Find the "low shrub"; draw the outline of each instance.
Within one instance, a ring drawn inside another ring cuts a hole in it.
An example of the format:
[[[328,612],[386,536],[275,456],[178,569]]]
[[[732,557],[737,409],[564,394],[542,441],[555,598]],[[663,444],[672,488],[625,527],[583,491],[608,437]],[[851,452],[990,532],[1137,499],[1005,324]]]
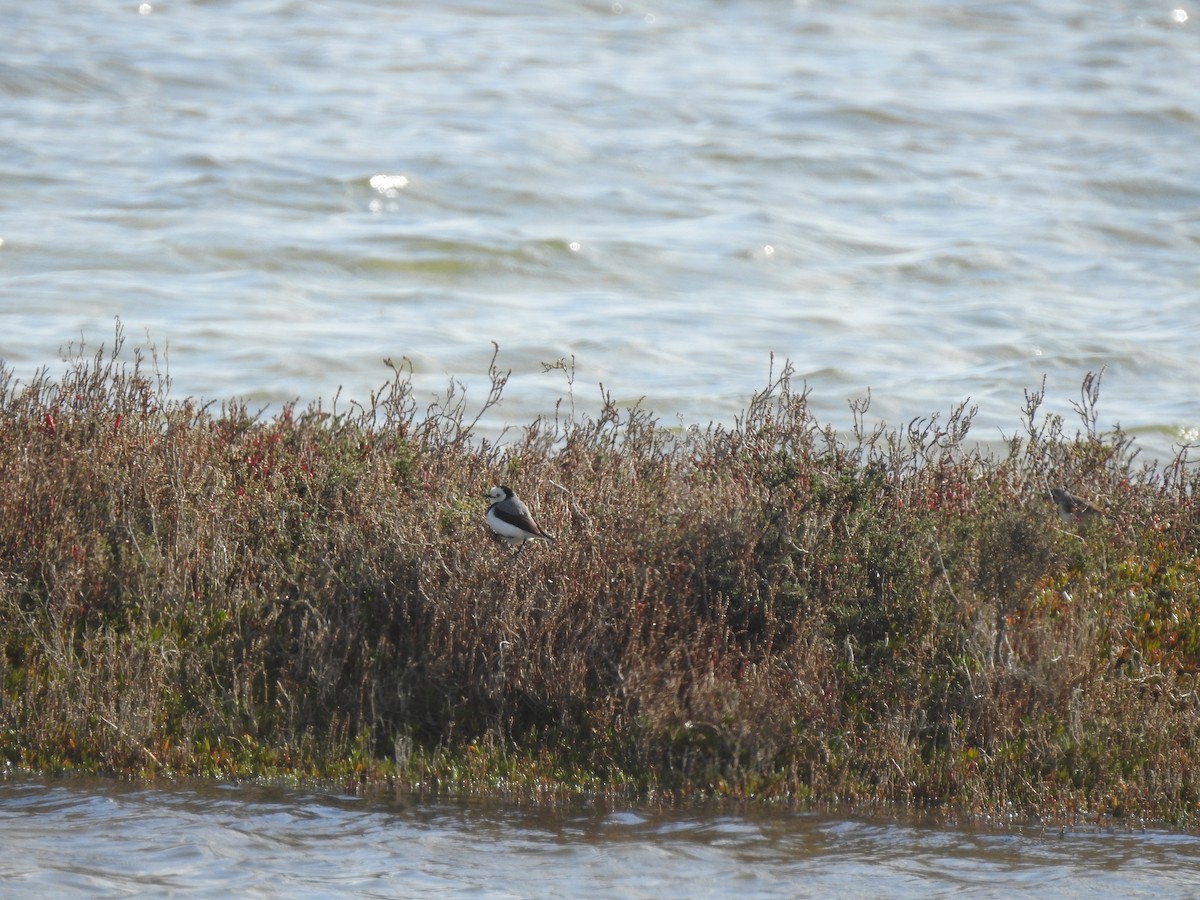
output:
[[[1096,429],[1099,376],[1084,380],[1075,435],[1031,392],[1006,455],[984,455],[967,441],[974,410],[961,406],[896,430],[857,428],[847,437],[816,424],[786,364],[732,424],[669,430],[644,408],[621,409],[603,392],[596,415],[576,413],[570,362],[549,365],[567,374],[571,403],[496,442],[476,437],[478,422],[501,398],[507,377],[492,357],[490,394],[474,409],[459,384],[422,409],[402,364],[380,392],[347,411],[286,407],[270,418],[238,404],[174,400],[153,356],[123,361],[120,329],[110,350],[78,357],[58,379],[43,371],[24,384],[0,367],[0,697],[0,749],[11,766],[135,774],[283,775],[463,791],[595,791],[661,798],[707,796],[937,806],[983,815],[1132,816],[1186,823],[1197,813],[1200,638],[1196,474],[1185,451],[1164,467],[1139,466],[1128,435]],[[514,485],[560,540],[512,553],[487,537],[482,494],[493,482]],[[1062,521],[1046,493],[1063,486],[1105,510],[1087,521]]]

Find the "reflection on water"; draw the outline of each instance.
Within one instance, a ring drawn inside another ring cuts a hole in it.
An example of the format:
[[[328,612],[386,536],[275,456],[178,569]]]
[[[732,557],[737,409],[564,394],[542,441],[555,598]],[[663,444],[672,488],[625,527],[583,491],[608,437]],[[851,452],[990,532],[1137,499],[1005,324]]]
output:
[[[546,809],[480,802],[379,802],[275,788],[208,784],[134,786],[99,780],[55,781],[12,779],[0,784],[0,874],[6,896],[167,894],[313,897],[337,894],[371,897],[409,896],[429,892],[506,897],[562,896],[685,897],[729,895],[762,896],[910,897],[1048,895],[1052,896],[1181,897],[1200,893],[1200,839],[1161,831],[1119,831],[1082,827],[1059,832],[1033,827],[979,828],[892,818],[749,810],[733,813],[580,806]]]

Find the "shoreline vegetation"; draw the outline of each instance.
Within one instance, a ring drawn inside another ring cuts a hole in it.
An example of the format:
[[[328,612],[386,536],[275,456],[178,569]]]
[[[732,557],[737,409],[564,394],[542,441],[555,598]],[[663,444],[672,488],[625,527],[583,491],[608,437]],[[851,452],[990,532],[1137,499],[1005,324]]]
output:
[[[0,750],[9,771],[323,781],[358,791],[663,802],[711,800],[936,810],[977,820],[1195,824],[1200,812],[1200,498],[1200,476],[1184,450],[1166,465],[1142,466],[1127,434],[1096,429],[1100,376],[1084,379],[1074,434],[1030,391],[1006,453],[984,456],[966,441],[974,411],[964,405],[893,430],[866,428],[863,406],[848,437],[817,424],[785,364],[732,424],[667,430],[644,408],[619,408],[602,390],[597,414],[576,413],[572,364],[558,361],[568,392],[555,413],[494,441],[476,436],[479,419],[500,402],[508,375],[491,358],[489,395],[474,406],[456,382],[428,407],[415,400],[407,368],[390,363],[390,382],[347,412],[287,407],[269,418],[240,404],[173,400],[156,356],[123,358],[120,324],[112,346],[22,382],[0,363],[0,676]],[[514,554],[487,537],[484,492],[495,483],[512,485],[559,540]],[[1065,522],[1047,496],[1064,487],[1103,512]]]

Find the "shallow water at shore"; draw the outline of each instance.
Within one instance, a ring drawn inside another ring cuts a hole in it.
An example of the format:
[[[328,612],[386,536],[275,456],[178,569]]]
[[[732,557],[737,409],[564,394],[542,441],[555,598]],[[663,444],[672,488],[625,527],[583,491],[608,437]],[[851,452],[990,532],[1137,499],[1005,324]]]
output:
[[[1024,392],[1047,380],[1049,409],[1069,416],[1084,373],[1106,367],[1100,424],[1122,423],[1157,458],[1200,428],[1192,387],[1200,378],[1197,250],[1200,245],[1200,194],[1191,164],[1200,131],[1191,83],[1200,54],[1196,16],[1168,5],[1027,2],[964,6],[956,3],[538,2],[517,8],[482,0],[415,7],[362,0],[333,6],[241,0],[227,3],[27,4],[12,11],[0,84],[11,132],[0,152],[0,356],[24,379],[72,342],[108,343],[118,315],[131,341],[163,350],[177,395],[278,406],[290,400],[363,401],[388,378],[381,359],[409,357],[423,399],[459,377],[480,402],[492,340],[514,379],[487,427],[529,423],[569,391],[564,376],[541,363],[574,358],[579,406],[597,408],[600,382],[622,403],[639,400],[671,422],[729,421],[767,380],[770,355],[794,360],[821,423],[849,427],[848,400],[872,396],[871,416],[899,425],[970,399],[981,406],[974,437],[990,442],[1017,431]]]
[[[936,897],[962,894],[979,897],[1056,896],[1184,897],[1200,892],[1200,839],[1162,831],[1124,831],[1083,826],[1062,830],[1030,826],[970,827],[895,818],[770,811],[727,813],[586,806],[542,808],[487,802],[383,802],[276,788],[199,783],[140,786],[93,779],[48,782],[17,777],[0,784],[0,820],[6,837],[0,848],[0,874],[7,896],[160,894],[317,897],[343,892],[365,897],[410,896],[417,892],[496,897],[566,896],[687,897],[739,894],[743,896]]]

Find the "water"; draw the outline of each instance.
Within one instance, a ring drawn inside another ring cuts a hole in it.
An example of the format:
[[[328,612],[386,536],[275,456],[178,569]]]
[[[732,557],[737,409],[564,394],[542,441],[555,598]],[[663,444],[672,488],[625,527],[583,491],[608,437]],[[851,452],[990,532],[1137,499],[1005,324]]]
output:
[[[187,896],[392,897],[426,895],[695,898],[704,896],[869,897],[926,898],[946,896],[1183,897],[1200,893],[1200,839],[1161,831],[1115,831],[1082,826],[1060,832],[1037,827],[977,828],[793,812],[730,814],[589,807],[541,809],[502,804],[381,802],[270,788],[210,784],[138,786],[88,780],[49,783],[19,779],[0,784],[0,876],[6,897],[162,895]]]
[[[712,0],[391,3],[380,0],[9,4],[0,77],[6,136],[0,151],[0,357],[24,378],[83,340],[91,350],[110,340],[118,315],[131,342],[165,350],[176,397],[241,398],[275,409],[289,400],[364,400],[388,378],[382,358],[410,358],[423,399],[459,377],[479,402],[493,340],[514,372],[504,404],[484,425],[526,424],[568,392],[564,375],[541,364],[574,357],[577,404],[595,409],[601,384],[623,403],[641,399],[670,424],[730,420],[768,377],[770,354],[793,360],[823,424],[850,425],[849,400],[872,396],[871,419],[899,424],[970,399],[981,406],[975,436],[989,441],[1018,430],[1023,394],[1047,378],[1050,410],[1069,415],[1085,372],[1105,367],[1100,424],[1126,426],[1149,454],[1165,458],[1200,427],[1192,386],[1200,379],[1200,184],[1193,161],[1200,134],[1198,11],[1180,5],[1029,0],[1008,3]]]

